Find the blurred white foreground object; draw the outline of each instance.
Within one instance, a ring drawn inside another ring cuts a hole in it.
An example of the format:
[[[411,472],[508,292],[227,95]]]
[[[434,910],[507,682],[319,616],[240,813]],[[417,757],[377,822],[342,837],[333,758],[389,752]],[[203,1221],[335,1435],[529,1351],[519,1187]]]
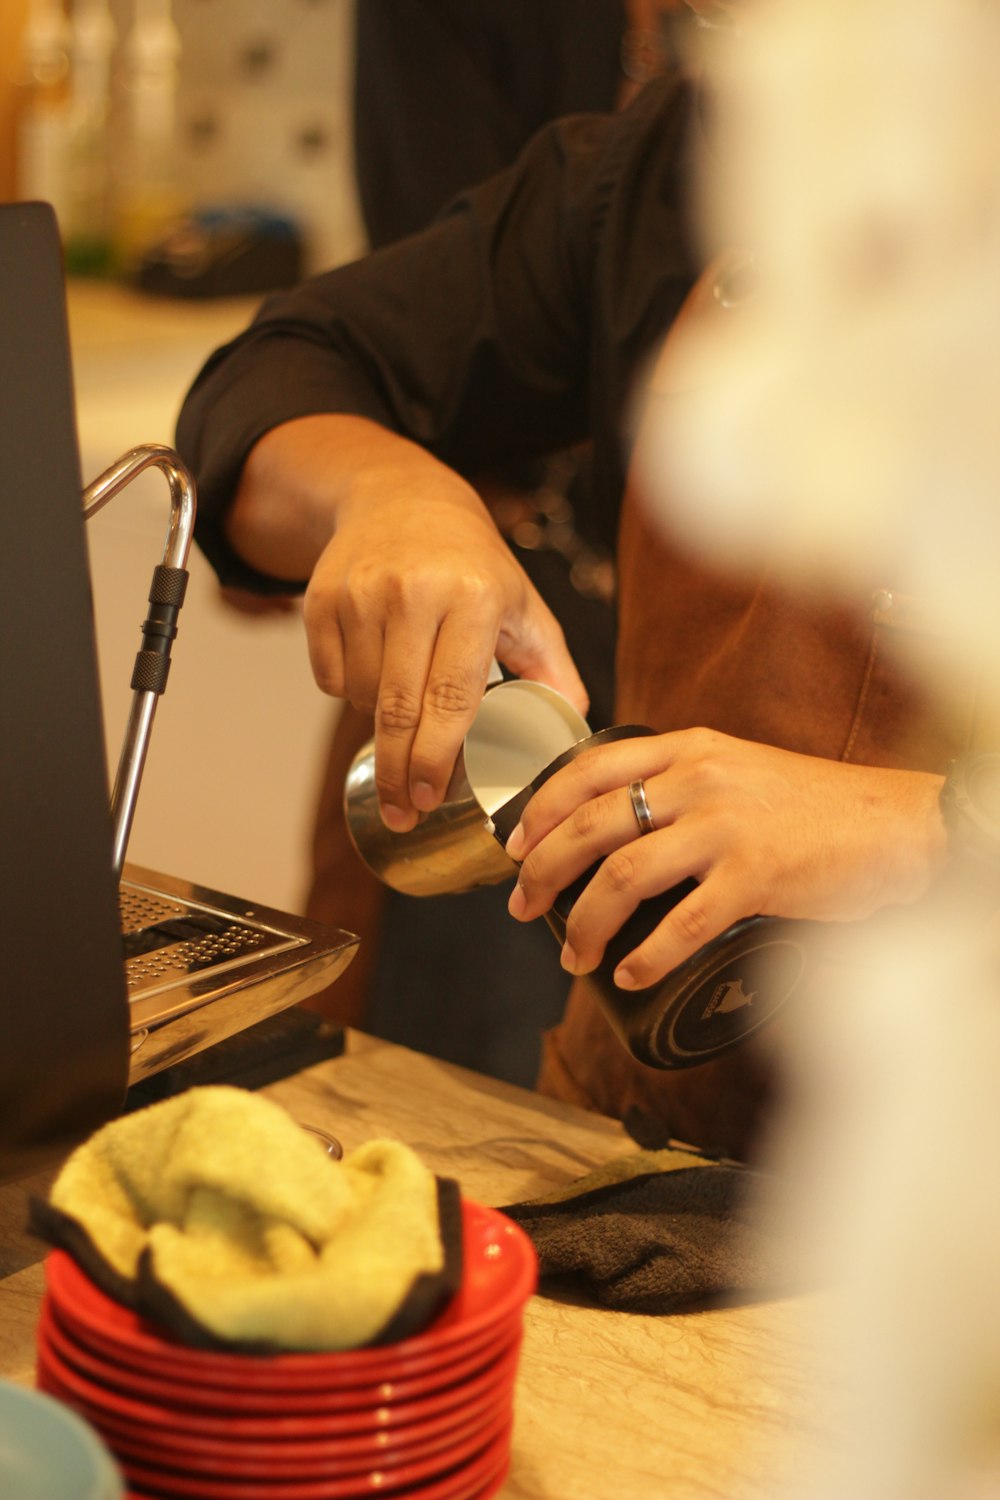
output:
[[[989,642],[993,674],[1000,674],[1000,596],[994,568],[1000,549],[1000,276],[1000,6],[969,0],[751,0],[739,38],[717,45],[709,60],[719,100],[701,187],[705,244],[742,246],[753,254],[757,289],[731,309],[718,299],[694,338],[679,342],[660,381],[684,399],[661,403],[646,475],[668,525],[698,548],[741,565],[760,559],[834,584],[874,572],[886,586],[920,598],[956,640],[955,651]]]
[[[738,37],[715,43],[707,62],[717,90],[703,184],[704,244],[740,247],[712,268],[657,366],[640,442],[645,485],[673,536],[718,563],[762,569],[855,596],[869,580],[918,603],[922,629],[906,633],[909,668],[934,689],[971,662],[980,664],[982,720],[1000,721],[1000,5],[961,0],[747,0]],[[1000,1115],[996,1079],[1000,1053],[1000,952],[987,898],[979,908],[930,906],[859,956],[858,970],[815,1010],[787,1062],[792,1098],[773,1146],[774,1163],[800,1185],[790,1225],[836,1284],[826,1357],[841,1379],[836,1398],[844,1438],[831,1469],[796,1485],[793,1500],[977,1500],[1000,1496],[1000,1194]]]

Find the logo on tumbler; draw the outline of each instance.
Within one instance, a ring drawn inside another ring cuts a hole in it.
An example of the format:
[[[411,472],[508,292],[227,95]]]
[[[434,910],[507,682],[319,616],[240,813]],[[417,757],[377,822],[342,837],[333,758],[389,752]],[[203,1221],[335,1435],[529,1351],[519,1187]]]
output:
[[[744,990],[742,978],[734,980],[727,980],[717,985],[702,1015],[702,1020],[707,1021],[716,1013],[723,1014],[731,1012],[751,1004],[755,997],[755,992],[748,993]]]

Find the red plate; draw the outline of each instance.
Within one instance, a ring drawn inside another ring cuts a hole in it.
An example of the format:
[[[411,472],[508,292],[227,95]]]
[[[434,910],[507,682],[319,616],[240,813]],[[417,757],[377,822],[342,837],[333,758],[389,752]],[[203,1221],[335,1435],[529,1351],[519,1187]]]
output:
[[[537,1281],[537,1260],[533,1246],[520,1227],[495,1210],[464,1200],[462,1204],[464,1269],[462,1286],[443,1312],[423,1333],[389,1346],[350,1351],[257,1356],[201,1350],[183,1344],[104,1294],[64,1251],[53,1251],[46,1260],[49,1292],[63,1321],[87,1343],[113,1344],[133,1367],[145,1356],[144,1368],[187,1380],[210,1381],[244,1390],[256,1385],[275,1391],[372,1386],[420,1374],[459,1354],[461,1346],[475,1347],[500,1325],[518,1317]]]
[[[379,1493],[395,1490],[399,1470],[373,1469],[343,1478],[300,1480],[282,1478],[268,1471],[266,1480],[250,1480],[233,1476],[220,1481],[136,1461],[125,1454],[110,1435],[106,1439],[138,1500],[185,1500],[191,1496],[201,1500],[365,1500]],[[453,1473],[437,1476],[440,1465],[428,1481],[406,1489],[407,1500],[476,1500],[494,1493],[506,1472],[509,1456],[510,1421],[507,1413],[503,1432],[488,1446],[498,1465],[485,1473],[484,1461],[487,1450],[479,1452]],[[39,1361],[38,1388],[66,1402],[88,1416],[86,1404],[78,1400],[71,1386],[64,1387],[46,1361]],[[98,1411],[91,1419],[98,1430],[102,1430],[104,1414]]]
[[[176,1410],[240,1413],[250,1416],[301,1418],[384,1408],[446,1392],[451,1387],[486,1374],[519,1342],[520,1328],[499,1329],[496,1345],[440,1366],[422,1376],[353,1390],[271,1392],[256,1388],[247,1391],[231,1385],[194,1385],[170,1375],[161,1378],[135,1371],[93,1350],[63,1327],[61,1315],[45,1299],[41,1316],[58,1351],[81,1371],[111,1390]]]
[[[478,1473],[467,1480],[468,1487],[458,1488],[444,1497],[439,1494],[436,1500],[491,1500],[504,1485],[509,1469],[509,1451],[503,1455],[497,1467],[484,1485]],[[130,1485],[124,1500],[163,1500],[162,1492],[158,1494],[151,1490],[142,1490]],[[414,1491],[408,1500],[421,1500],[422,1495],[426,1497],[427,1491]],[[430,1500],[436,1499],[432,1492]]]
[[[168,1449],[168,1461],[149,1453],[136,1457],[143,1444],[132,1434],[121,1441],[110,1429],[103,1412],[90,1413],[84,1401],[78,1401],[70,1385],[65,1387],[52,1368],[40,1368],[36,1388],[74,1408],[99,1431],[121,1468],[144,1490],[153,1490],[157,1494],[195,1494],[201,1499],[203,1489],[232,1487],[243,1500],[266,1493],[269,1500],[345,1500],[405,1489],[406,1496],[424,1493],[411,1487],[421,1479],[427,1481],[452,1470],[461,1451],[475,1456],[499,1433],[507,1434],[511,1424],[511,1397],[477,1435],[450,1450],[445,1448],[411,1463],[387,1464],[384,1459],[358,1467],[328,1465],[320,1471],[297,1476],[283,1464],[240,1475],[222,1467],[222,1478],[208,1478],[207,1467],[188,1459],[183,1445]],[[293,1455],[298,1446],[293,1442],[286,1445]]]
[[[303,1468],[280,1461],[252,1464],[242,1457],[221,1459],[194,1458],[184,1446],[172,1451],[148,1453],[141,1440],[119,1439],[105,1429],[102,1435],[121,1466],[134,1463],[149,1471],[168,1474],[170,1481],[203,1478],[214,1483],[259,1486],[268,1482],[302,1486],[326,1485],[334,1498],[375,1492],[394,1493],[445,1474],[479,1454],[485,1446],[510,1427],[512,1416],[509,1402],[494,1412],[486,1423],[475,1424],[474,1429],[426,1454],[386,1462],[339,1465],[319,1465]]]
[[[70,1401],[97,1423],[104,1413],[140,1431],[155,1430],[209,1437],[218,1436],[221,1424],[233,1438],[319,1440],[378,1430],[350,1426],[345,1433],[343,1422],[322,1415],[232,1416],[224,1403],[213,1412],[184,1410],[138,1401],[79,1372],[53,1348],[47,1328],[40,1327],[37,1342],[37,1372],[39,1387]],[[393,1408],[386,1408],[378,1426],[390,1428],[436,1419],[451,1411],[460,1414],[470,1402],[493,1397],[499,1401],[516,1376],[518,1353],[516,1346],[506,1357],[474,1379],[449,1387],[446,1391]]]
[[[442,1471],[481,1448],[512,1417],[513,1388],[509,1388],[502,1400],[494,1401],[474,1412],[463,1412],[461,1419],[423,1441],[394,1447],[391,1434],[386,1448],[364,1452],[342,1452],[337,1444],[260,1443],[228,1442],[221,1434],[216,1440],[167,1437],[137,1431],[126,1424],[120,1426],[103,1412],[89,1421],[98,1427],[105,1443],[119,1455],[149,1467],[175,1469],[230,1479],[280,1478],[290,1480],[338,1479],[379,1470],[389,1473],[399,1468],[433,1459]]]
[[[75,1349],[100,1362],[102,1380],[131,1393],[142,1393],[174,1405],[213,1410],[225,1402],[249,1414],[287,1412],[294,1415],[371,1410],[419,1397],[471,1377],[497,1360],[521,1337],[521,1312],[482,1334],[474,1344],[449,1347],[423,1368],[404,1377],[375,1384],[347,1384],[319,1379],[286,1387],[272,1376],[266,1384],[262,1376],[245,1384],[230,1377],[216,1378],[208,1370],[194,1380],[186,1372],[169,1366],[156,1368],[144,1357],[139,1367],[132,1364],[130,1351],[123,1346],[104,1342],[78,1323],[47,1292],[41,1307]]]
[[[384,1378],[376,1385],[350,1371],[332,1372],[315,1364],[316,1358],[344,1360],[348,1355],[300,1356],[223,1356],[225,1369],[215,1354],[179,1344],[156,1332],[150,1324],[135,1320],[152,1334],[141,1347],[123,1341],[110,1323],[100,1328],[90,1317],[79,1317],[81,1304],[60,1300],[51,1284],[46,1296],[63,1329],[81,1346],[127,1370],[129,1381],[136,1372],[168,1379],[186,1388],[201,1387],[216,1393],[233,1389],[234,1384],[247,1393],[259,1392],[270,1401],[272,1395],[296,1392],[296,1411],[317,1395],[325,1407],[331,1389],[342,1389],[345,1396],[362,1390],[366,1402],[385,1400],[401,1381],[432,1375],[462,1361],[467,1364],[475,1355],[487,1360],[519,1330],[522,1317],[521,1306],[500,1322],[487,1327],[469,1338],[403,1361],[395,1359],[392,1351],[400,1346],[387,1346],[388,1360]],[[308,1366],[290,1373],[287,1380],[281,1374],[286,1357],[308,1361]],[[110,1306],[134,1319],[133,1314],[108,1298]],[[93,1283],[86,1283],[93,1294],[104,1296]],[[73,1277],[84,1274],[70,1261]]]
[[[145,1494],[168,1500],[362,1500],[386,1492],[385,1476],[380,1473],[360,1477],[355,1481],[321,1481],[303,1484],[270,1479],[260,1483],[206,1479],[200,1476],[184,1476],[122,1460],[122,1466],[130,1486]],[[495,1492],[509,1465],[511,1428],[508,1423],[501,1433],[473,1457],[447,1474],[435,1476],[406,1490],[407,1500],[472,1500]]]
[[[80,1350],[62,1330],[44,1303],[36,1333],[40,1362],[57,1361],[93,1387],[93,1406],[98,1404],[118,1422],[148,1431],[153,1428],[166,1440],[195,1435],[211,1441],[216,1437],[220,1422],[242,1442],[285,1442],[290,1432],[295,1442],[338,1443],[380,1451],[388,1444],[402,1446],[411,1439],[422,1439],[464,1420],[474,1410],[495,1403],[516,1376],[521,1338],[516,1338],[498,1358],[451,1386],[427,1397],[386,1406],[348,1412],[234,1416],[225,1391],[214,1409],[191,1409],[184,1404],[184,1389],[169,1386],[169,1401],[144,1401],[141,1394],[123,1389],[116,1369],[114,1380],[106,1380],[101,1363],[89,1350]]]
[[[474,1482],[476,1486],[474,1490],[462,1489],[447,1497],[446,1500],[491,1500],[503,1486],[509,1470],[509,1455],[485,1486],[480,1489],[478,1477]],[[162,1500],[162,1495],[158,1495],[151,1491],[143,1491],[131,1486],[126,1493],[125,1500]]]

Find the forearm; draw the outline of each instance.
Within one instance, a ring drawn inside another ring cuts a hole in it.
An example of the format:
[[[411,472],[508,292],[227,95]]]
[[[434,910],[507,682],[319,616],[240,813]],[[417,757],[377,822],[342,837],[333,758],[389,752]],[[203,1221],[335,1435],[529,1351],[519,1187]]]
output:
[[[309,578],[342,518],[354,508],[377,504],[386,497],[411,496],[416,510],[422,496],[433,495],[436,514],[446,516],[450,506],[489,525],[484,507],[468,484],[419,445],[364,417],[333,413],[305,417],[276,426],[257,442],[246,460],[235,496],[223,522],[227,540],[239,557],[252,568],[276,578],[298,583]]]

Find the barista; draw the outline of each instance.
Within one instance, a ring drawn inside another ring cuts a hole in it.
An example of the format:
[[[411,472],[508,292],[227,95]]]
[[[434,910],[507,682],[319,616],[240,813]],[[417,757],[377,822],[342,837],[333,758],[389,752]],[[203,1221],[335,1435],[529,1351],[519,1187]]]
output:
[[[514,167],[467,194],[427,231],[270,299],[243,335],[209,359],[182,409],[177,444],[198,477],[201,545],[225,582],[276,594],[302,587],[310,658],[319,687],[374,712],[381,810],[388,827],[404,831],[442,800],[454,759],[478,705],[494,653],[511,672],[552,684],[585,711],[587,698],[559,626],[506,547],[466,475],[592,439],[596,520],[618,555],[620,609],[616,715],[660,730],[654,738],[603,747],[551,781],[527,811],[516,853],[525,860],[510,910],[521,921],[539,916],[559,887],[600,857],[601,867],[570,920],[563,963],[578,976],[597,964],[607,939],[639,898],[693,875],[699,884],[618,970],[621,987],[643,985],[670,970],[739,917],[761,914],[843,920],[919,894],[946,856],[938,798],[946,762],[968,727],[939,723],[918,693],[887,670],[875,643],[868,586],[845,603],[779,588],[764,577],[734,580],[697,565],[652,527],[629,481],[628,415],[637,382],[695,284],[700,268],[684,203],[701,123],[690,86],[668,79],[649,84],[625,115],[569,118],[539,133]],[[771,1079],[752,1042],[705,1067],[671,1075],[641,1067],[620,1048],[586,990],[576,985],[563,1023],[549,1038],[540,1086],[563,1097],[641,1122],[646,1139],[674,1137],[750,1154]],[[654,832],[643,833],[628,789],[643,783]]]

